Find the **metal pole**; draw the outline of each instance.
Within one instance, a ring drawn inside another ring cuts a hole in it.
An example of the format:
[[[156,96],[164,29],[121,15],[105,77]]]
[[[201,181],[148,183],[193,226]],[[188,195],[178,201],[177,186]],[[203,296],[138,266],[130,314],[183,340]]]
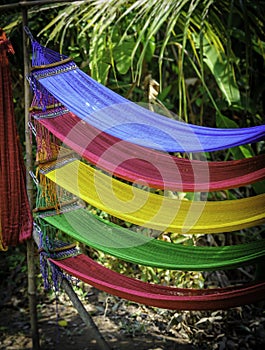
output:
[[[23,31],[23,46],[24,68],[24,93],[25,115],[25,135],[26,157],[26,181],[28,197],[31,210],[33,209],[34,203],[33,204],[34,196],[34,189],[33,182],[29,174],[32,169],[32,149],[30,137],[28,124],[29,118],[30,96],[30,90],[29,85],[27,81],[27,77],[29,73],[28,39],[24,30]],[[34,251],[34,240],[30,238],[27,242],[27,256],[28,278],[28,295],[30,315],[32,346],[32,350],[40,350],[39,338],[36,303],[37,296],[36,295],[35,266]],[[22,17],[23,29],[28,23],[27,12],[27,8],[25,6],[22,10]]]

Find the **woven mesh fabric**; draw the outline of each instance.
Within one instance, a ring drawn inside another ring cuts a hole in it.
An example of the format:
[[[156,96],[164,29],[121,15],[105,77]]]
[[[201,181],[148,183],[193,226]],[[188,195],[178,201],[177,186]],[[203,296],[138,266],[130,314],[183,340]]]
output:
[[[176,244],[148,237],[143,234],[135,232],[96,218],[95,216],[84,209],[79,209],[67,212],[58,215],[48,216],[43,218],[46,222],[82,243],[129,262],[165,269],[185,270],[194,271],[225,269],[235,268],[247,264],[252,264],[262,259],[265,260],[265,240],[258,240],[254,242],[232,246],[213,247],[201,246],[187,246],[180,244]]]
[[[0,179],[0,191],[1,195],[0,206],[0,221],[1,225],[0,236],[0,246],[4,249],[8,246],[14,246],[23,241],[31,236],[32,226],[32,218],[27,196],[25,178],[25,169],[18,137],[14,114],[13,98],[8,58],[7,53],[14,53],[13,49],[10,43],[6,38],[5,34],[0,28],[0,121],[0,162],[1,166]]]
[[[46,176],[60,186],[90,204],[114,216],[137,225],[146,227],[157,230],[181,233],[216,233],[233,231],[261,224],[265,222],[265,194],[259,195],[252,197],[234,200],[214,201],[195,201],[181,200],[152,193],[136,187],[127,184],[113,178],[90,166],[79,161],[74,161],[55,170],[48,172]]]
[[[111,294],[139,303],[156,307],[169,309],[182,310],[212,310],[225,309],[233,307],[260,301],[264,299],[265,291],[265,282],[243,285],[237,287],[213,289],[184,289],[146,283],[139,280],[127,277],[108,269],[82,254],[72,258],[68,258],[60,261],[51,260],[54,264],[73,276],[99,289]]]
[[[73,62],[61,63],[62,55],[44,47],[33,40],[33,61],[31,65],[35,66],[29,78],[38,98],[40,94],[52,95],[72,112],[89,124],[115,137],[143,146],[170,152],[203,152],[219,150],[252,142],[263,140],[265,135],[265,125],[246,128],[226,129],[211,128],[188,124],[172,119],[146,109],[122,97],[95,81],[78,68]],[[45,109],[45,99],[41,99],[43,104]],[[43,64],[50,65],[42,68]]]
[[[111,162],[108,157],[102,166],[102,156],[110,142],[128,141],[136,147],[138,153],[150,148],[150,158],[154,157],[153,149],[169,152],[200,152],[211,151],[263,140],[265,133],[265,125],[241,129],[221,129],[201,127],[180,122],[149,111],[125,99],[99,84],[85,74],[68,58],[46,48],[33,41],[33,69],[30,79],[39,104],[45,109],[52,98],[68,107],[66,128],[44,121],[39,121],[61,140],[67,135],[68,145],[80,154],[86,153],[85,158],[107,171],[117,175],[109,166]],[[211,202],[201,202],[181,200],[145,191],[135,184],[131,186],[79,161],[72,161],[62,166],[59,161],[50,168],[48,163],[42,170],[44,175],[59,186],[96,207],[123,220],[157,230],[181,233],[213,233],[233,231],[260,224],[265,222],[265,194],[249,198]],[[156,240],[95,220],[84,210],[79,209],[58,215],[42,217],[45,221],[82,242],[125,260],[163,268],[176,268],[186,270],[206,270],[231,268],[264,260],[264,240],[243,245],[224,247],[185,247]],[[68,273],[106,292],[137,302],[162,308],[192,310],[224,309],[264,299],[265,282],[256,283],[235,287],[210,290],[180,289],[145,283],[116,273],[95,262],[86,256],[81,254],[75,257],[51,261]],[[233,168],[239,169],[244,164],[238,174],[244,184],[263,178],[262,157],[255,157],[259,164],[253,169],[243,169],[250,161],[230,163],[231,174],[225,179],[225,170],[221,179],[226,189],[235,186]],[[128,180],[143,166],[142,162],[130,164],[125,159],[120,170],[121,178]],[[161,178],[155,172],[152,158],[146,178],[153,183],[155,188],[160,188]],[[80,141],[86,142],[87,134],[78,139],[85,128],[88,133],[97,133],[98,139],[93,135],[94,148],[81,146]],[[78,117],[83,121],[84,128],[77,129],[77,133],[72,139],[68,137]],[[194,180],[191,176],[187,181],[187,188],[194,192]],[[213,188],[220,188],[219,175],[215,175]],[[203,179],[201,189],[212,181]],[[182,171],[190,170],[186,162]],[[65,112],[65,108],[61,107],[56,113]],[[53,111],[50,117],[55,118]],[[134,160],[136,155],[132,153]],[[176,182],[172,181],[174,187]]]
[[[120,178],[133,182],[140,180],[146,182],[149,187],[164,189],[175,191],[191,192],[198,191],[214,191],[227,189],[247,185],[265,179],[265,155],[256,156],[251,158],[246,158],[241,160],[212,162],[185,159],[173,156],[167,153],[157,151],[146,148],[118,139],[99,130],[86,123],[62,106],[59,108],[46,109],[46,111],[36,110],[31,112],[32,117],[36,119],[34,124],[39,135],[45,135],[45,128],[65,144],[75,151],[81,156],[90,162]]]

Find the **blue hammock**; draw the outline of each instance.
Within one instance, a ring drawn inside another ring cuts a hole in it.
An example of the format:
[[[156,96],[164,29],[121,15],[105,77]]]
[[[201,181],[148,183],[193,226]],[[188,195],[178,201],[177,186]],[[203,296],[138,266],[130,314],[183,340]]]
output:
[[[41,45],[37,41],[32,40],[33,55],[32,60],[32,71],[29,79],[36,95],[40,97],[40,102],[45,109],[45,98],[51,95],[84,121],[104,132],[123,140],[154,149],[170,152],[206,152],[220,150],[253,142],[257,142],[265,139],[265,125],[246,128],[227,129],[203,127],[178,121],[148,110],[128,100],[102,85],[94,80],[77,67],[71,59]]]

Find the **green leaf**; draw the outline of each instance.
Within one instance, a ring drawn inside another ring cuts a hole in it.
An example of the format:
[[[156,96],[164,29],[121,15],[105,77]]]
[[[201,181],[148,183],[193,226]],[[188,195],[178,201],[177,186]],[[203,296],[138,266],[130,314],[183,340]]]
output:
[[[163,102],[166,98],[170,92],[172,88],[172,85],[169,85],[166,87],[159,93],[158,98],[159,100]]]
[[[59,326],[62,327],[67,327],[68,323],[66,320],[59,320],[58,323]]]
[[[252,149],[249,145],[241,145],[243,146],[233,147],[230,150],[234,158],[234,159],[249,158],[255,155]],[[216,118],[216,123],[218,128],[238,128],[238,127],[237,123],[232,120],[221,114],[218,114]]]
[[[202,50],[203,48],[203,60],[209,68],[225,98],[229,105],[233,105],[236,107],[240,106],[240,93],[236,81],[232,64],[229,63],[223,51],[218,51],[215,45],[211,44],[204,36]],[[201,48],[200,45],[200,38],[198,34],[193,34],[194,40],[196,43],[197,48]]]
[[[108,46],[109,46],[110,54],[112,58],[112,64],[115,64],[115,67],[120,74],[124,75],[127,73],[131,66],[132,60],[132,52],[134,48],[135,44],[135,40],[133,36],[130,36],[126,35],[121,38],[121,36],[117,27],[114,27],[110,36]]]
[[[264,180],[256,183],[255,183],[252,185],[254,189],[257,194],[261,194],[265,193],[265,182]]]
[[[115,46],[113,50],[113,58],[116,64],[117,71],[121,74],[123,74],[123,75],[127,73],[131,66],[131,53],[134,47],[134,41],[133,39],[129,39]]]
[[[111,65],[110,64],[110,58],[108,50],[106,48],[106,36],[102,35],[99,40],[95,41],[94,39],[92,42],[92,47],[90,53],[91,59],[90,64],[91,74],[92,78],[105,85],[107,80],[109,70]]]
[[[146,62],[151,62],[152,59],[156,48],[156,45],[154,35],[148,42],[148,44],[145,51],[145,58]]]
[[[227,63],[226,59],[218,59],[217,53],[214,47],[207,46],[209,47],[205,54],[207,58],[205,58],[205,62],[211,70],[219,87],[226,99],[229,105],[240,106],[240,95],[238,87],[236,83],[232,69],[232,67]]]

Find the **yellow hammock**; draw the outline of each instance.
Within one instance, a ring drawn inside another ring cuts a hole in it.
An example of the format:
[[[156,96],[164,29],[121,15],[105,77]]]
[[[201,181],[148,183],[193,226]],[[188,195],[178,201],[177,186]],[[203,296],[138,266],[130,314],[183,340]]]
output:
[[[146,191],[119,181],[79,161],[74,161],[54,170],[46,172],[46,176],[58,185],[82,199],[86,202],[118,218],[137,225],[161,231],[195,234],[229,232],[261,224],[265,222],[265,194],[243,199],[218,201],[196,201],[180,200],[176,198],[168,197]]]

